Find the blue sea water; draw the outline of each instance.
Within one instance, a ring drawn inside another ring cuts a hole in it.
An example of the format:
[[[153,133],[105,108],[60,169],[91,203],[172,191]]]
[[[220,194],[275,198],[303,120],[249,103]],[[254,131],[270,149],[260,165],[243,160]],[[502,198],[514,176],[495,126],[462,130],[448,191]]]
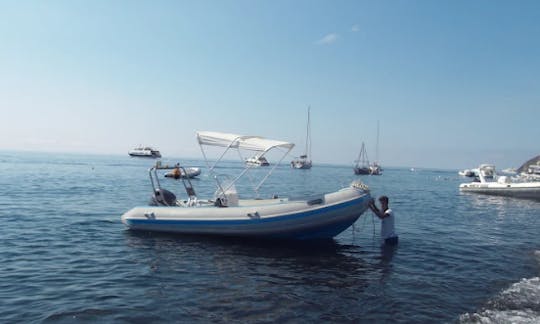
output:
[[[380,248],[380,221],[367,212],[352,227],[329,242],[277,242],[136,232],[128,231],[120,221],[120,215],[134,206],[146,204],[151,193],[147,170],[154,161],[120,156],[102,156],[1,152],[0,157],[0,322],[189,322],[198,323],[221,322],[293,322],[383,322],[538,323],[540,319],[540,202],[536,201],[460,193],[457,186],[463,181],[455,171],[387,168],[382,176],[354,176],[351,167],[315,165],[311,170],[292,170],[288,166],[278,167],[263,189],[263,196],[275,194],[297,196],[334,191],[358,178],[370,186],[373,196],[388,195],[396,217],[396,229],[400,237],[399,245],[393,249]],[[202,175],[192,183],[200,196],[212,196],[215,186],[204,168]],[[224,174],[239,172],[242,165],[230,162],[218,170]],[[179,189],[173,179],[162,179],[162,185],[171,190]],[[184,165],[205,167],[201,160],[180,160]],[[252,183],[246,180],[238,189],[241,195]]]

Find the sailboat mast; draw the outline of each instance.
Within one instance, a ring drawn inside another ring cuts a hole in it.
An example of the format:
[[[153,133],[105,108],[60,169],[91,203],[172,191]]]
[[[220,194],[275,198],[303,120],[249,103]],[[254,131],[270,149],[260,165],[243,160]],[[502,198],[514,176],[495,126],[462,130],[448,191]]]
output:
[[[377,120],[377,129],[376,146],[376,158],[375,160],[378,164],[379,160],[379,120]]]
[[[360,150],[356,163],[355,167],[365,167],[369,165],[369,160],[367,154],[367,150],[366,150],[364,142],[362,142],[361,150]]]
[[[305,155],[311,158],[311,145],[310,126],[310,106],[308,106],[308,117],[306,133],[306,148]]]

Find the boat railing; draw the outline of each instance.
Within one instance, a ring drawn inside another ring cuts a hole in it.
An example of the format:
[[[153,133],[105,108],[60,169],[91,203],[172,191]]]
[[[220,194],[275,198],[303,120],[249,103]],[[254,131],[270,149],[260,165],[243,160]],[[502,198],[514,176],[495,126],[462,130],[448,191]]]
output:
[[[149,174],[154,194],[157,191],[162,189],[160,183],[158,174],[158,170],[173,170],[178,168],[181,172],[180,178],[188,197],[188,205],[192,205],[196,203],[197,197],[195,190],[190,180],[184,167],[178,164],[173,166],[165,165],[161,164],[161,161],[158,161],[154,166],[149,169]]]

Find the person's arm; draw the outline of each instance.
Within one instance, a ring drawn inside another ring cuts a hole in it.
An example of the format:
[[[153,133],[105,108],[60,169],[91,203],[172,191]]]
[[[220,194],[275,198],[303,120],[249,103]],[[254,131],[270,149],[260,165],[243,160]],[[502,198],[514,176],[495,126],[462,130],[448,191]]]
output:
[[[384,217],[384,213],[381,212],[375,204],[373,200],[371,200],[369,204],[369,206],[373,213],[378,217],[382,219]]]
[[[375,211],[374,212],[378,218],[382,219],[387,216],[386,215],[386,214],[378,209]]]

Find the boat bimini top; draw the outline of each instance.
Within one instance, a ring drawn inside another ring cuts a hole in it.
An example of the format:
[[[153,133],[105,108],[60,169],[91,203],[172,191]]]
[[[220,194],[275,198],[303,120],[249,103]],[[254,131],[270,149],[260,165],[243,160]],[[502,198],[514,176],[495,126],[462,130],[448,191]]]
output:
[[[243,162],[241,150],[256,152],[259,157],[262,157],[269,151],[276,148],[284,149],[285,153],[280,159],[254,189],[257,194],[259,189],[274,170],[289,153],[293,149],[294,144],[288,142],[264,138],[259,136],[243,135],[209,131],[197,131],[197,139],[202,153],[209,170],[212,173],[221,193],[225,194],[228,188],[224,188],[218,179],[214,171],[215,166],[220,162],[229,150],[236,150]],[[225,148],[220,157],[211,165],[207,157],[204,146],[208,146],[221,147]],[[248,164],[245,169],[231,182],[230,187],[247,172],[253,167]]]

